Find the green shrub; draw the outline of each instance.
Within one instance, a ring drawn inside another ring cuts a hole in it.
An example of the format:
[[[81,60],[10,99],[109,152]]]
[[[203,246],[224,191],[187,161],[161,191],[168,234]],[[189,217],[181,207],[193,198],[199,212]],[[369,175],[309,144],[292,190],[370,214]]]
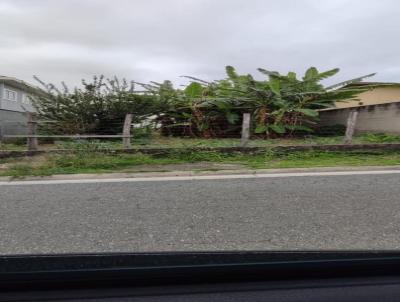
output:
[[[399,135],[380,133],[365,133],[360,136],[363,141],[373,143],[387,143],[400,142],[400,137]]]
[[[26,138],[2,138],[1,143],[8,144],[16,145],[20,146],[28,144]]]
[[[83,155],[86,153],[92,153],[94,152],[111,150],[115,148],[115,144],[111,142],[103,142],[99,140],[91,140],[81,139],[83,140],[78,140],[66,142],[62,142],[61,145],[63,149],[68,149],[75,153],[79,153],[79,154]]]
[[[43,123],[39,123],[39,129],[42,134],[117,134],[121,133],[126,113],[130,113],[134,116],[132,123],[140,123],[144,121],[148,115],[157,112],[156,100],[156,96],[134,92],[134,81],[121,80],[115,77],[112,79],[107,79],[102,75],[100,76],[94,76],[90,82],[82,80],[82,86],[78,88],[70,89],[63,84],[63,89],[57,89],[55,84],[46,83],[35,77],[45,91],[46,95],[36,96],[32,99],[34,106],[38,109],[39,115]]]
[[[131,132],[132,132],[133,140],[141,140],[145,141],[151,139],[154,129],[153,131],[153,126],[147,125],[149,126],[145,126],[138,128],[133,128]]]

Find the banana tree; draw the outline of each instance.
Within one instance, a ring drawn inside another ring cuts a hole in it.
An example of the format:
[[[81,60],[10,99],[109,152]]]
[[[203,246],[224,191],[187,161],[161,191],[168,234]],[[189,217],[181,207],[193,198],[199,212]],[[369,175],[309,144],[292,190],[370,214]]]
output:
[[[290,72],[286,75],[282,75],[275,71],[270,71],[260,68],[257,70],[268,77],[263,81],[255,81],[251,75],[238,75],[233,67],[229,66],[225,68],[228,76],[226,80],[217,82],[221,87],[219,92],[222,96],[240,101],[240,106],[242,110],[252,113],[255,133],[264,133],[268,136],[273,135],[291,134],[295,131],[313,131],[309,126],[318,118],[318,109],[329,107],[335,102],[354,98],[358,94],[365,91],[371,87],[366,86],[355,88],[336,88],[344,85],[333,86],[334,89],[326,89],[320,82],[338,73],[339,69],[335,68],[324,72],[320,72],[314,67],[309,68],[300,80],[294,72]],[[359,81],[374,74],[364,76],[341,83],[346,84]]]
[[[158,83],[152,82],[150,85],[144,86],[148,91],[157,95],[159,111],[157,113],[157,120],[161,122],[161,126],[164,134],[174,135],[210,137],[213,135],[210,126],[210,117],[207,113],[207,109],[210,105],[206,97],[209,92],[209,88],[205,85],[194,81],[183,89],[175,89],[168,80],[163,83]]]
[[[312,125],[318,118],[318,110],[332,106],[334,102],[353,99],[360,93],[370,89],[370,84],[359,87],[348,86],[348,84],[357,82],[374,74],[357,78],[327,87],[322,86],[321,81],[333,76],[339,72],[337,68],[326,71],[320,72],[314,67],[309,68],[300,79],[293,71],[283,75],[277,72],[259,68],[258,71],[267,76],[264,80],[255,80],[251,74],[239,75],[232,66],[226,66],[227,78],[211,82],[187,76],[191,80],[190,84],[183,89],[176,89],[167,81],[161,84],[153,82],[144,87],[158,96],[159,104],[159,115],[165,128],[170,129],[169,133],[175,132],[181,135],[208,137],[220,137],[227,133],[240,133],[240,123],[242,114],[247,112],[252,114],[253,130],[257,134],[269,136],[289,135],[297,131],[312,131]],[[221,128],[221,119],[227,126]]]

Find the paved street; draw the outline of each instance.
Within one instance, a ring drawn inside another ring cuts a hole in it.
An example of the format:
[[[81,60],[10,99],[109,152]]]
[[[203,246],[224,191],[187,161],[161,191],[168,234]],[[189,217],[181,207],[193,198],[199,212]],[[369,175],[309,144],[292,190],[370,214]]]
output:
[[[33,253],[160,251],[173,250],[193,250],[344,249],[400,249],[400,174],[379,175],[304,176],[275,178],[261,178],[119,182],[13,185],[0,185],[0,254]]]

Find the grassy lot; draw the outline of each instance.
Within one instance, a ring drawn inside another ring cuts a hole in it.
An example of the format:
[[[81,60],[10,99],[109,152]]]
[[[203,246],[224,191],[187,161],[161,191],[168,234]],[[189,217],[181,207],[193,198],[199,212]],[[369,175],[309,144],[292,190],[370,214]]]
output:
[[[201,152],[193,153],[185,151],[175,152],[160,156],[137,154],[123,154],[115,155],[81,150],[68,155],[50,155],[19,159],[0,160],[0,176],[7,176],[20,177],[30,175],[42,175],[84,173],[123,172],[133,172],[142,171],[155,166],[161,171],[171,170],[171,164],[174,170],[179,170],[180,165],[195,163],[205,163],[232,164],[238,168],[271,168],[314,167],[351,166],[376,165],[400,165],[400,153],[392,152],[355,153],[333,152],[318,152],[314,151],[304,152],[296,152],[285,155],[268,152],[256,155],[246,154],[227,154],[215,152]],[[213,168],[203,167],[203,170],[216,170]]]
[[[152,138],[143,138],[133,139],[132,144],[132,148],[174,148],[197,147],[231,147],[240,145],[240,139],[233,138],[219,139],[182,138],[168,137],[162,137],[154,135]],[[345,140],[343,136],[324,137],[312,136],[301,138],[288,138],[266,139],[255,139],[250,141],[248,146],[253,147],[257,146],[262,147],[282,145],[316,145],[341,144]],[[56,142],[55,144],[43,143],[40,144],[40,149],[74,149],[80,146],[89,144],[98,148],[105,149],[122,148],[121,141],[101,141],[95,140],[87,141],[81,140],[80,142],[72,141]],[[353,144],[361,143],[365,144],[372,143],[400,143],[400,136],[388,134],[377,134],[367,133],[354,137]],[[25,150],[25,144],[20,142],[19,144],[0,144],[0,150]]]

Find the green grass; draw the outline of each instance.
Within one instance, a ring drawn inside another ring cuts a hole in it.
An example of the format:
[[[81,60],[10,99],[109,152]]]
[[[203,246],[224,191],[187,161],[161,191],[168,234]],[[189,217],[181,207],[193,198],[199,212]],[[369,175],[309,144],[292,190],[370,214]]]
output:
[[[257,167],[274,168],[295,168],[318,167],[350,166],[356,166],[399,165],[400,163],[400,154],[394,152],[378,153],[364,153],[326,152],[300,152],[298,153],[292,153],[288,155],[274,158]]]
[[[47,157],[45,161],[36,166],[34,163],[16,163],[12,164],[6,169],[0,173],[0,176],[10,176],[17,177],[29,175],[38,176],[57,174],[91,173],[97,173],[119,171],[125,168],[140,165],[152,165],[156,164],[161,165],[177,163],[182,163],[182,161],[169,158],[155,158],[150,156],[138,154],[128,155],[129,154],[117,155],[108,155],[97,153],[88,153],[84,154],[54,155]]]
[[[6,143],[0,143],[0,150],[24,150],[26,149],[26,145],[20,144],[14,144],[10,143],[4,144]]]
[[[400,135],[389,134],[381,133],[366,133],[359,136],[362,141],[366,143],[396,143],[400,142]]]
[[[154,135],[152,138],[137,138],[132,140],[132,148],[177,148],[200,147],[236,147],[240,145],[240,139],[236,138],[212,139],[190,138],[164,137]],[[266,139],[256,139],[250,140],[247,146],[252,147],[264,147],[280,145],[318,145],[339,144],[343,143],[344,137],[342,136],[320,137],[311,135],[303,138],[288,138]],[[41,149],[92,149],[115,149],[122,148],[122,144],[119,140],[113,141],[107,141],[93,140],[87,141],[83,140],[79,141],[69,140],[71,141],[57,142],[54,144],[40,144]],[[357,144],[380,143],[400,143],[400,136],[396,135],[380,133],[367,133],[354,136],[353,143]],[[25,144],[0,144],[0,150],[22,150],[26,149]]]
[[[147,140],[140,139],[132,141],[132,148],[182,148],[205,147],[235,147],[240,146],[240,139],[233,139],[229,138],[217,139],[185,138],[163,137],[165,138],[156,138],[151,140]],[[247,146],[252,147],[263,147],[279,145],[288,145],[339,144],[343,141],[343,137],[318,137],[275,139],[258,139],[250,140]],[[119,141],[99,141],[94,140],[90,141],[86,141],[76,142],[72,141],[66,142],[58,142],[54,144],[39,144],[39,149],[84,149],[88,147],[99,149],[119,149],[123,147]],[[5,144],[0,145],[0,150],[22,150],[26,149],[26,145]]]
[[[195,138],[187,138],[165,137],[160,137],[148,140],[146,144],[137,144],[133,143],[133,148],[176,148],[199,147],[235,147],[240,146],[240,139],[236,138],[209,139]],[[266,139],[254,139],[250,140],[247,146],[252,147],[265,147],[277,145],[301,145],[324,144],[337,144],[343,142],[343,136],[331,137],[316,137],[310,136],[303,138],[288,138]]]
[[[173,152],[163,155],[127,154],[106,154],[86,151],[65,155],[54,155],[38,158],[15,159],[2,161],[3,166],[0,170],[0,176],[20,177],[29,175],[38,176],[57,174],[88,173],[99,173],[125,171],[138,169],[142,171],[155,165],[162,166],[169,164],[182,164],[203,162],[231,164],[238,164],[250,168],[287,168],[320,167],[377,165],[400,165],[400,153],[392,152],[376,152],[372,153],[348,152],[318,152],[314,151],[304,152],[296,152],[285,155],[268,152],[256,155],[244,154],[228,154],[216,152]],[[8,164],[4,169],[4,163]],[[161,167],[160,171],[166,171]],[[215,170],[214,166],[211,170]]]

